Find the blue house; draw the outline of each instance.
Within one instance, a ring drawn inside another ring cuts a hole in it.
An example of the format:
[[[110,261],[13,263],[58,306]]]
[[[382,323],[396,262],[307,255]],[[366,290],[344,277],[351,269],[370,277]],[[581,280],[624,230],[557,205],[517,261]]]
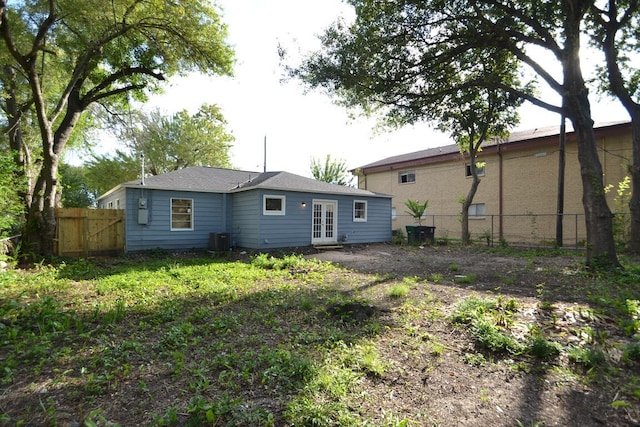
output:
[[[391,196],[360,189],[331,184],[285,172],[253,172],[207,167],[191,167],[135,181],[120,184],[97,199],[101,209],[125,209],[125,252],[153,249],[181,250],[205,248],[223,250],[230,246],[255,249],[263,249],[319,245],[367,243],[390,241],[392,236]]]

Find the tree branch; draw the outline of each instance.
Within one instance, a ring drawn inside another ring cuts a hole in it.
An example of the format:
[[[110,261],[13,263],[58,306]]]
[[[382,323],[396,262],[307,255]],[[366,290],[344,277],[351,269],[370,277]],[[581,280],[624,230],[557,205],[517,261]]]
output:
[[[121,69],[107,77],[84,95],[81,102],[85,106],[97,100],[102,99],[112,94],[123,93],[131,90],[144,88],[147,84],[131,85],[121,88],[114,89],[106,92],[100,93],[122,78],[139,74],[143,75],[147,75],[161,81],[165,80],[163,73],[157,73],[144,67],[127,67]]]
[[[134,90],[144,89],[147,86],[144,84],[139,84],[137,85],[131,85],[105,92],[96,95],[92,98],[90,100],[86,100],[86,97],[83,97],[83,103],[87,101],[87,105],[93,102],[97,102],[105,98],[122,93],[125,93]]]

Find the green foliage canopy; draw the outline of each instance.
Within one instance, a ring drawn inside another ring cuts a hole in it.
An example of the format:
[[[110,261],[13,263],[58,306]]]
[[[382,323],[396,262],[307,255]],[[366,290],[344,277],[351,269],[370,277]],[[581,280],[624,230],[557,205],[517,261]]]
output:
[[[77,207],[83,208],[86,207],[91,207],[96,205],[96,199],[98,195],[97,191],[90,186],[90,182],[87,178],[87,169],[83,166],[75,166],[63,164],[59,168],[60,175],[60,179],[64,188],[62,192],[62,206],[66,208]]]
[[[0,237],[5,237],[10,233],[16,232],[15,228],[22,223],[22,216],[24,212],[24,205],[19,196],[19,191],[26,185],[18,177],[15,164],[11,156],[0,152]]]
[[[172,2],[127,0],[26,0],[6,6],[4,0],[0,6],[0,56],[5,73],[0,89],[5,105],[12,99],[20,100],[19,108],[10,109],[12,122],[21,124],[17,116],[28,111],[33,114],[42,146],[41,162],[31,161],[39,166],[29,192],[26,238],[30,250],[44,255],[52,252],[55,229],[54,209],[57,203],[59,161],[83,113],[93,104],[98,104],[111,113],[122,112],[132,99],[143,100],[151,93],[162,90],[161,82],[172,76],[196,72],[211,74],[231,74],[233,50],[226,42],[226,26],[221,22],[219,9],[213,3],[194,0]]]
[[[313,177],[317,180],[339,185],[346,186],[350,185],[351,179],[346,164],[343,160],[333,160],[329,154],[328,153],[323,164],[320,159],[312,158],[311,161],[311,172]]]
[[[170,116],[164,116],[157,110],[140,117],[140,125],[131,129],[131,136],[126,145],[133,152],[145,155],[145,160],[152,175],[156,175],[191,166],[203,166],[230,167],[229,149],[234,138],[225,128],[227,123],[218,107],[214,105],[204,104],[195,114],[191,115],[185,109]]]
[[[119,140],[124,142],[125,148],[116,150],[114,155],[107,154],[95,155],[87,163],[87,175],[92,187],[102,194],[118,184],[138,178],[141,172],[141,155],[144,155],[145,173],[156,175],[192,166],[207,166],[227,168],[231,166],[229,152],[234,136],[225,129],[227,123],[218,107],[205,104],[192,116],[186,109],[169,116],[162,115],[158,109],[147,114],[141,112],[131,116],[135,123],[122,123],[114,129]]]
[[[587,265],[598,259],[598,264],[616,268],[619,264],[613,239],[611,213],[604,196],[601,165],[597,153],[586,80],[582,72],[580,60],[582,32],[592,3],[579,0],[565,0],[558,2],[535,2],[515,0],[490,0],[467,2],[440,0],[417,1],[409,0],[348,0],[356,15],[354,23],[338,20],[321,35],[322,49],[308,55],[299,66],[289,68],[289,75],[300,79],[312,88],[320,88],[335,96],[339,103],[382,118],[384,123],[391,126],[400,126],[424,120],[437,122],[442,117],[438,104],[460,90],[478,87],[502,91],[550,111],[562,114],[571,120],[579,141],[578,155],[583,186],[583,201],[587,234]],[[542,99],[533,89],[536,80],[504,79],[501,73],[484,73],[482,67],[512,59],[519,69],[542,81],[562,98],[559,105]],[[554,74],[548,62],[557,61],[559,72]],[[541,57],[531,52],[542,52]]]

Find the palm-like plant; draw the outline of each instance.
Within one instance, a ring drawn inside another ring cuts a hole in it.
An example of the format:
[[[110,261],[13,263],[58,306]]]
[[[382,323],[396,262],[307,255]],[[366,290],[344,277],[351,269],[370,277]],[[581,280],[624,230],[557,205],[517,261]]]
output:
[[[429,200],[426,200],[422,203],[417,200],[410,199],[405,202],[405,206],[410,210],[406,211],[409,214],[415,219],[418,224],[418,226],[422,226],[422,219],[425,212],[429,204]]]

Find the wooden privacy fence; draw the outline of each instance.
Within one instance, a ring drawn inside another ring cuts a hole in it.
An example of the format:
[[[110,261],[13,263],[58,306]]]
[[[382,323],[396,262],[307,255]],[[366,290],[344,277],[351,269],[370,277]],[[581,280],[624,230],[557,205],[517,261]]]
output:
[[[60,256],[75,256],[108,255],[124,252],[124,210],[75,208],[59,208],[54,211],[57,219],[55,253]]]

